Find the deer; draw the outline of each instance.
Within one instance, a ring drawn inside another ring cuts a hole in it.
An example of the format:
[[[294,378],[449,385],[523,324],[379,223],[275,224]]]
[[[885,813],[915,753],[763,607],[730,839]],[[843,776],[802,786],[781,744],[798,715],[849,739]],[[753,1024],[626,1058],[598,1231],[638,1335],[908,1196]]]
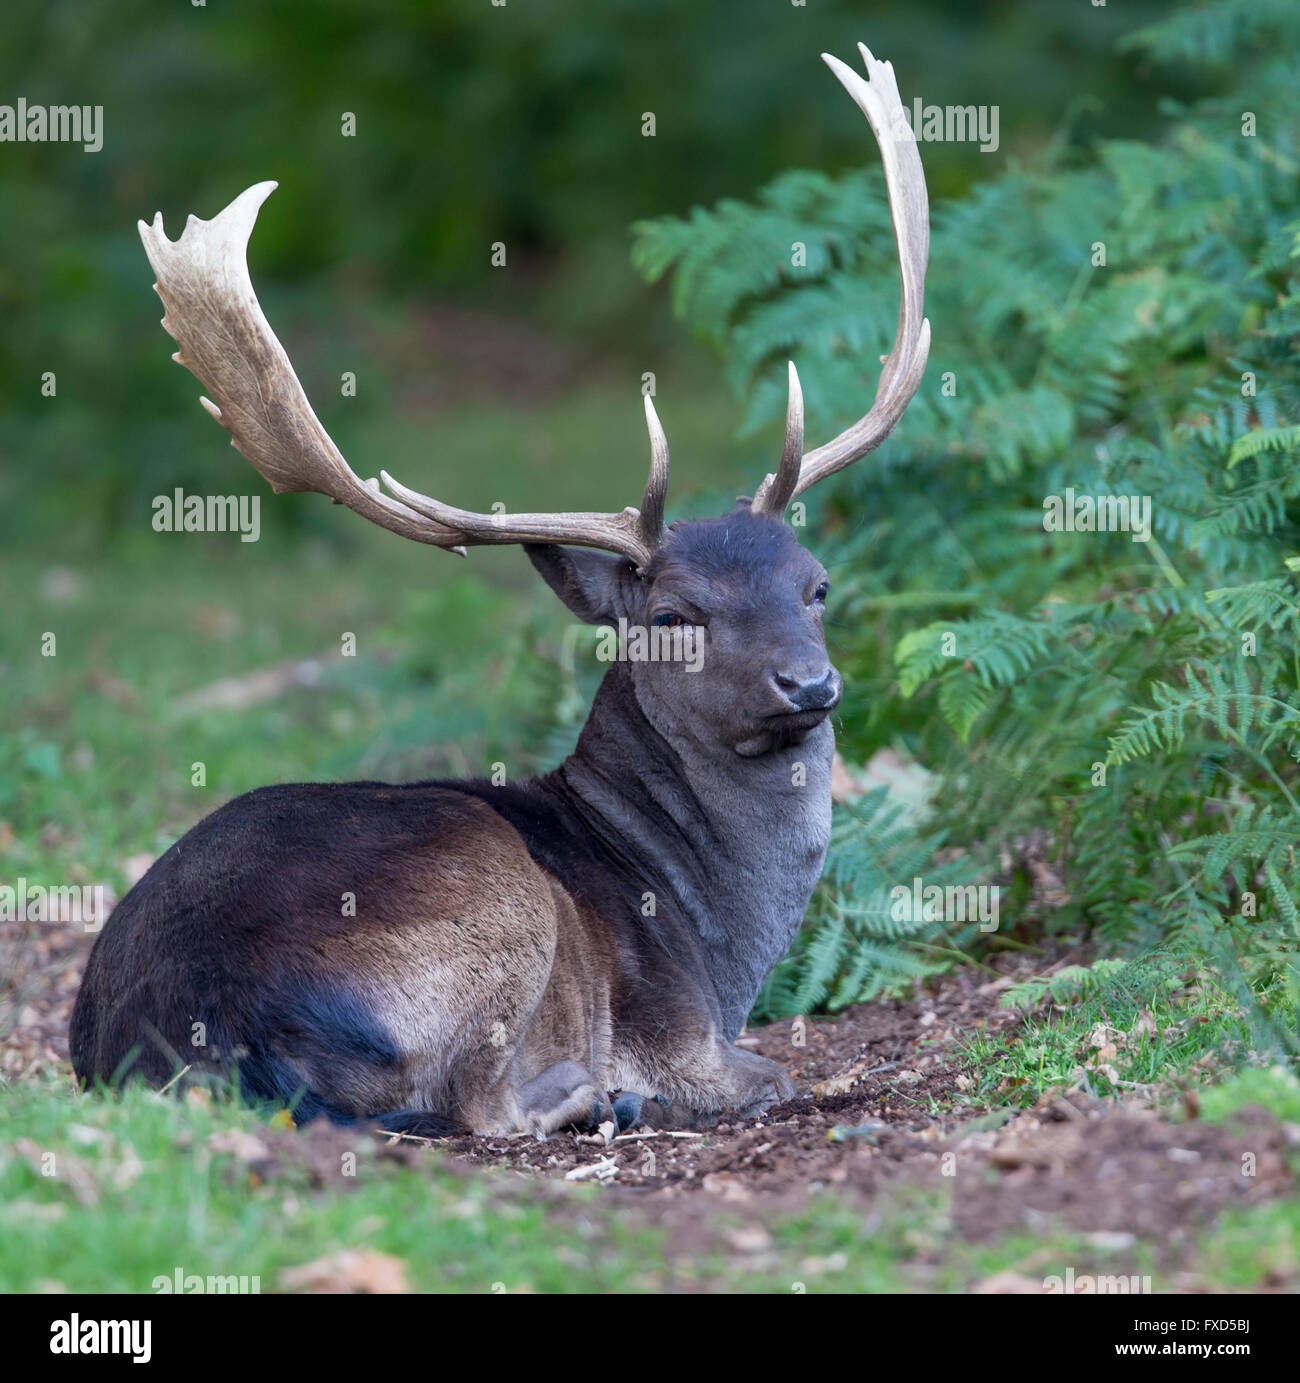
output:
[[[644,398],[651,462],[641,504],[618,512],[475,513],[420,493],[392,479],[361,481],[318,420],[253,291],[246,254],[258,211],[277,183],[253,185],[209,222],[190,216],[177,242],[164,235],[162,215],[138,226],[180,362],[206,387],[201,403],[276,492],[317,492],[398,536],[465,555],[471,545],[516,544],[576,620],[697,641],[702,658],[615,659],[604,674],[573,752],[555,770],[530,779],[268,785],[227,802],[174,843],[117,904],[91,950],[70,1025],[71,1060],[82,1087],[215,1080],[261,1106],[419,1137],[536,1136],[606,1125],[705,1128],[725,1115],[753,1119],[796,1094],[785,1067],[736,1042],[766,978],[792,944],[822,872],[830,838],[833,722],[843,683],[828,654],[822,620],[830,586],[825,567],[799,543],[785,515],[794,498],[872,451],[890,434],[919,387],[930,348],[922,298],[929,251],[929,204],[919,153],[907,127],[892,67],[859,44],[866,74],[821,55],[871,125],[882,160],[902,286],[897,332],[868,412],[831,441],[805,453],[803,391],[790,362],[784,443],[776,470],[721,517],[664,523],[670,452],[649,391]]]

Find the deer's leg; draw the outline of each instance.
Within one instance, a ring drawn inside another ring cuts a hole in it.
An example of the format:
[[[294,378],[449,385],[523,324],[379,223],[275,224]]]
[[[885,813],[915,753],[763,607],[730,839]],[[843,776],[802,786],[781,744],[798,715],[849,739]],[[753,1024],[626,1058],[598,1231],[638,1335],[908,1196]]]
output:
[[[558,1130],[572,1126],[585,1131],[594,1129],[604,1122],[615,1120],[614,1110],[603,1087],[582,1063],[574,1060],[561,1060],[527,1081],[517,1084],[509,1075],[477,1102],[478,1115],[472,1118],[473,1132],[486,1137],[525,1133],[544,1138]]]
[[[709,1128],[728,1112],[742,1119],[752,1118],[797,1093],[788,1073],[778,1063],[722,1040],[707,1032],[677,1046],[672,1061],[641,1072],[643,1079],[635,1082],[641,1089],[620,1091],[614,1106],[620,1126],[689,1129]],[[656,1091],[653,1098],[641,1092],[647,1089]]]
[[[727,1043],[719,1042],[722,1064],[732,1078],[735,1094],[730,1108],[743,1117],[754,1117],[776,1104],[795,1097],[796,1089],[787,1072],[779,1063]]]

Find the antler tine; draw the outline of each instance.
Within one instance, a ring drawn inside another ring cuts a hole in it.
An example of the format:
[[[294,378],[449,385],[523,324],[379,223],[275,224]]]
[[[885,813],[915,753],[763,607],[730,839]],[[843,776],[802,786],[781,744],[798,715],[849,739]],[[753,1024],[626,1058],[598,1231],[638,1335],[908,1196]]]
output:
[[[663,538],[666,498],[670,467],[668,442],[649,393],[644,394],[646,420],[651,446],[651,464],[640,513],[639,532],[642,540],[651,551],[658,547]]]
[[[754,501],[753,510],[778,519],[782,517],[793,496],[801,474],[804,430],[804,410],[802,389],[794,363],[788,362],[788,399],[785,438],[779,467],[775,475],[767,476]]]
[[[381,472],[395,499],[379,491],[377,482],[363,482],[350,468],[313,411],[288,358],[260,308],[247,269],[247,248],[258,210],[278,184],[270,180],[251,187],[209,222],[191,216],[179,240],[172,242],[165,235],[160,212],[151,225],[139,222],[141,238],[157,279],[156,288],[166,308],[163,325],[181,347],[173,357],[198,377],[213,398],[200,401],[232,435],[232,442],[278,492],[317,491],[403,537],[461,552],[471,544],[568,543],[620,553],[643,570],[661,537],[668,464],[667,443],[650,406],[652,461],[643,514],[631,506],[620,513],[480,514],[454,508],[403,487]]]
[[[831,54],[821,56],[867,118],[880,148],[899,259],[901,286],[901,302],[895,345],[884,361],[873,405],[866,415],[831,441],[804,456],[791,499],[874,449],[890,434],[918,388],[928,359],[931,325],[923,316],[925,275],[929,252],[929,209],[923,169],[914,136],[906,121],[891,62],[878,62],[864,44],[858,45],[868,75],[865,79]],[[768,477],[755,499],[755,507],[771,508],[776,477]]]

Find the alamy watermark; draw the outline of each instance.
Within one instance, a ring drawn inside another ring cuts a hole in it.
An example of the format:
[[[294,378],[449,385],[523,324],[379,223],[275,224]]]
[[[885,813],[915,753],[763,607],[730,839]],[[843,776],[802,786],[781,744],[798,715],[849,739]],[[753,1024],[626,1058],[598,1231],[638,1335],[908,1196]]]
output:
[[[1152,1290],[1152,1280],[1150,1276],[1128,1275],[1076,1275],[1073,1266],[1067,1266],[1064,1275],[1049,1275],[1043,1279],[1044,1294],[1093,1295],[1117,1295],[1150,1294]]]
[[[14,885],[0,885],[0,921],[47,922],[68,922],[80,924],[87,933],[100,930],[107,916],[108,908],[107,888],[102,884],[84,885],[49,885],[31,884],[21,875]]]
[[[1129,532],[1133,542],[1148,542],[1152,536],[1150,495],[1097,495],[1079,494],[1071,487],[1066,489],[1064,496],[1052,494],[1045,497],[1043,525],[1046,532]]]
[[[256,542],[260,536],[260,496],[236,495],[187,495],[178,486],[171,495],[157,495],[152,502],[153,515],[152,528],[159,532],[239,532],[241,542]]]
[[[913,99],[911,108],[901,105],[895,109],[892,134],[896,140],[933,143],[978,142],[981,152],[995,152],[999,146],[1000,107],[996,106],[955,105],[941,106],[924,104],[921,97]]]
[[[50,1353],[57,1354],[131,1355],[134,1363],[148,1363],[151,1358],[151,1321],[126,1319],[117,1320],[83,1319],[75,1312],[66,1319],[56,1319],[51,1324]]]
[[[42,142],[81,143],[85,152],[99,152],[103,146],[103,106],[29,105],[25,98],[19,97],[15,105],[0,105],[0,142]]]
[[[171,1275],[158,1275],[152,1281],[152,1291],[158,1294],[261,1294],[260,1275],[211,1275],[187,1274],[181,1267],[176,1267]]]
[[[602,662],[683,662],[689,671],[698,672],[703,667],[704,647],[701,627],[695,625],[655,626],[630,625],[625,617],[619,617],[617,629],[607,624],[600,627],[596,650],[596,658]]]
[[[1000,887],[996,885],[952,885],[926,884],[918,875],[909,884],[897,884],[891,887],[890,919],[897,922],[939,921],[956,922],[978,921],[981,931],[996,931],[998,927]]]

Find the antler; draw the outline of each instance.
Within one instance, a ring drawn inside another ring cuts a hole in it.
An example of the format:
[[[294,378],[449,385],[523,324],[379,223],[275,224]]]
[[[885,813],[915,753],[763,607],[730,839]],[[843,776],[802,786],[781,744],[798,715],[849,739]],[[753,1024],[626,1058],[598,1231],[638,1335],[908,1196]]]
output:
[[[644,403],[651,444],[651,466],[641,509],[625,508],[621,513],[483,514],[458,509],[410,490],[380,472],[396,500],[380,492],[377,481],[363,482],[350,468],[313,411],[288,358],[257,303],[247,268],[247,248],[258,210],[277,185],[272,180],[252,186],[209,222],[190,216],[180,239],[172,243],[164,233],[161,213],[138,228],[166,311],[161,323],[181,348],[172,357],[191,371],[212,395],[200,402],[232,434],[232,442],[277,491],[316,491],[403,537],[462,552],[471,544],[564,543],[621,553],[643,570],[661,541],[670,460],[666,439],[648,394]]]
[[[161,214],[138,226],[166,311],[162,324],[181,347],[173,357],[196,375],[212,396],[200,402],[232,434],[232,442],[278,491],[316,491],[403,537],[461,552],[471,544],[566,543],[618,552],[643,571],[662,539],[669,461],[668,446],[649,395],[644,398],[652,461],[641,507],[610,513],[485,514],[462,510],[409,489],[380,471],[393,499],[352,471],[313,411],[288,358],[257,303],[247,268],[247,245],[261,205],[278,184],[266,181],[251,187],[209,222],[190,217],[178,242],[165,237]],[[928,202],[920,159],[905,120],[891,64],[879,62],[860,44],[868,81],[827,53],[823,58],[865,114],[880,146],[899,256],[902,292],[897,339],[885,363],[871,411],[836,439],[803,455],[803,402],[796,371],[791,363],[786,438],[778,473],[767,476],[753,500],[753,511],[780,517],[795,496],[874,449],[890,433],[918,388],[928,355],[930,328],[922,316],[924,280],[929,244]]]
[[[795,367],[791,362],[786,442],[778,472],[765,478],[751,506],[754,511],[780,518],[792,499],[819,481],[851,464],[880,444],[893,429],[919,386],[928,356],[931,326],[923,316],[924,281],[929,251],[929,211],[924,175],[914,135],[907,125],[891,63],[876,61],[865,45],[858,44],[867,71],[867,81],[829,53],[821,56],[867,117],[880,148],[899,258],[902,292],[898,328],[893,351],[886,357],[871,411],[836,438],[806,455],[801,455],[803,420],[802,396]]]

